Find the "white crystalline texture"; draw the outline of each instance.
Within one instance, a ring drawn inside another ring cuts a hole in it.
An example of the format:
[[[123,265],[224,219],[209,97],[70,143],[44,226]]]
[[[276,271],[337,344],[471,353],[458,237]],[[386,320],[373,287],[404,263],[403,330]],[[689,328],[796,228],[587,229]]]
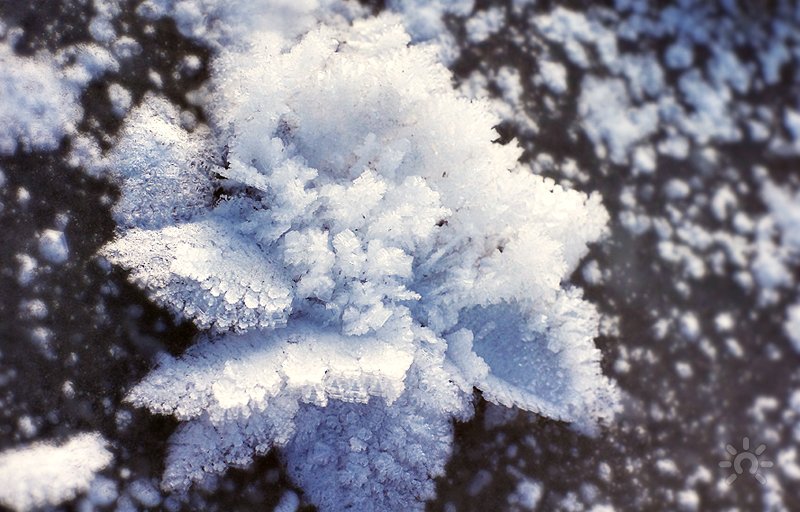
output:
[[[292,301],[291,290],[282,270],[269,260],[252,241],[231,235],[227,226],[218,219],[211,218],[156,230],[134,229],[104,248],[104,254],[111,262],[131,269],[131,278],[149,291],[154,301],[193,320],[201,328],[245,330],[252,328],[264,328],[285,325]]]
[[[763,241],[757,245],[758,252],[753,269],[759,282],[769,291],[774,288],[791,286],[794,281],[788,268],[800,260],[800,191],[791,192],[767,179],[763,184],[761,193],[763,201],[770,209],[770,222],[765,224],[772,226],[779,233],[780,246],[776,247],[771,241]],[[783,326],[785,333],[794,349],[800,353],[800,301],[796,300],[794,304],[788,306]]]
[[[88,490],[97,472],[109,465],[112,460],[112,455],[106,447],[106,442],[98,433],[76,435],[64,443],[59,445],[44,442],[0,452],[0,504],[19,511],[23,511],[55,506],[72,499],[80,493]]]
[[[378,399],[365,404],[333,402],[327,407],[304,406],[297,416],[297,431],[284,451],[288,472],[303,488],[307,496],[322,510],[356,510],[368,512],[395,510],[424,510],[424,500],[434,498],[435,486],[431,477],[443,474],[444,466],[451,452],[452,434],[452,415],[463,417],[466,411],[464,398],[452,384],[448,383],[441,367],[442,361],[441,347],[430,347],[434,350],[420,350],[408,375],[407,391],[390,407]]]
[[[210,171],[200,165],[209,142],[207,130],[199,129],[190,134],[180,127],[180,114],[177,108],[159,96],[147,95],[139,106],[128,116],[119,140],[107,160],[106,165],[121,184],[122,194],[113,211],[116,222],[121,226],[155,228],[190,218],[194,214],[208,208],[213,200],[214,183],[209,177]]]
[[[113,25],[113,19],[120,14],[121,8],[119,0],[93,0],[94,16],[91,21],[89,28],[90,33],[95,40],[102,43],[111,43],[116,39],[117,35]]]
[[[60,70],[54,66],[52,57],[44,55],[37,57],[20,57],[15,55],[13,50],[7,42],[0,42],[0,154],[13,154],[19,146],[24,150],[53,150],[58,147],[63,136],[73,132],[83,114],[78,100],[79,90],[65,80]]]
[[[215,48],[241,44],[250,32],[268,32],[289,40],[300,35],[309,30],[322,19],[330,21],[336,20],[339,14],[349,19],[361,10],[355,2],[345,2],[341,0],[230,0],[226,1],[212,0],[145,0],[136,8],[139,14],[147,18],[152,19],[168,16],[174,19],[178,29],[183,35],[199,40]]]
[[[284,390],[305,402],[325,406],[330,398],[352,402],[366,402],[374,395],[392,403],[403,391],[403,381],[413,356],[411,339],[382,340],[369,337],[347,337],[299,321],[290,327],[267,332],[253,331],[243,335],[230,335],[218,340],[207,341],[194,346],[180,359],[167,358],[143,381],[132,390],[127,399],[133,403],[149,407],[153,412],[174,414],[181,419],[192,419],[205,414],[213,421],[248,412],[253,408],[264,408],[271,399]]]
[[[489,400],[588,426],[614,411],[615,388],[601,373],[596,347],[598,314],[565,282],[591,244],[604,233],[607,215],[598,198],[567,190],[517,164],[522,151],[515,143],[496,145],[498,121],[489,104],[458,96],[433,48],[413,46],[398,17],[382,16],[343,27],[321,25],[292,46],[271,31],[250,33],[253,46],[220,52],[212,67],[213,85],[208,115],[223,161],[215,168],[221,193],[215,203],[203,205],[202,194],[162,196],[160,189],[175,183],[214,181],[188,164],[199,150],[174,127],[169,110],[152,98],[133,113],[112,159],[124,193],[117,211],[122,233],[102,253],[119,265],[159,303],[215,332],[178,359],[167,358],[128,395],[131,402],[185,421],[173,437],[162,487],[180,490],[231,465],[247,465],[254,455],[281,446],[290,474],[321,510],[419,510],[434,491],[433,477],[442,474],[452,440],[452,418],[469,418],[474,386]],[[519,76],[503,78],[513,97]],[[137,215],[147,204],[158,204],[151,215]]]
[[[93,480],[87,493],[87,499],[93,506],[100,507],[109,506],[115,502],[118,496],[118,492],[117,483],[113,480],[101,476],[97,476]]]
[[[388,404],[395,402],[403,391],[405,375],[413,359],[413,347],[410,339],[381,340],[368,337],[345,337],[309,324],[296,323],[289,327],[266,333],[257,331],[198,344],[180,359],[167,358],[141,383],[132,390],[127,399],[134,404],[146,406],[156,413],[173,414],[182,420],[190,420],[175,437],[163,484],[166,489],[182,489],[211,473],[222,472],[228,465],[249,463],[254,453],[265,453],[272,445],[285,445],[293,428],[298,402],[323,406],[329,405],[329,400],[353,403],[367,403],[373,396]],[[246,436],[241,430],[243,420],[246,425]],[[198,464],[197,457],[202,455],[203,462]]]
[[[800,190],[793,193],[768,180],[763,183],[762,198],[765,204],[769,207],[771,215],[780,231],[782,245],[795,256],[800,257]]]
[[[591,428],[589,419],[605,413],[604,408],[613,401],[613,392],[604,386],[598,386],[597,375],[600,353],[594,346],[593,340],[597,333],[598,320],[595,312],[574,293],[565,293],[553,307],[553,313],[558,313],[558,318],[570,318],[569,322],[553,322],[539,328],[519,321],[520,312],[506,306],[479,307],[462,312],[460,325],[470,329],[465,332],[472,334],[472,352],[454,359],[468,383],[484,391],[484,397],[491,401],[510,407],[514,406],[550,417],[575,422]],[[468,345],[467,340],[459,340],[458,349],[465,352]],[[557,379],[543,378],[542,375],[559,375]],[[455,348],[450,339],[450,350]]]

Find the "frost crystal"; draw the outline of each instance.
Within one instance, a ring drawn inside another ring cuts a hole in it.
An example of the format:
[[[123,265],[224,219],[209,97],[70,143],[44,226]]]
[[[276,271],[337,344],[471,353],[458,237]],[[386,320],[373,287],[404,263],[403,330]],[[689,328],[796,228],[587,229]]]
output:
[[[607,217],[598,197],[565,190],[516,163],[522,151],[514,144],[500,145],[488,104],[459,97],[432,47],[412,46],[398,18],[382,16],[345,27],[320,26],[287,51],[270,33],[244,49],[221,52],[214,65],[212,98],[207,108],[212,134],[182,132],[163,101],[151,96],[131,114],[111,161],[124,191],[117,215],[123,232],[103,251],[161,304],[210,331],[180,358],[166,357],[129,395],[130,402],[185,421],[174,435],[162,486],[179,491],[211,474],[251,462],[253,456],[279,447],[290,475],[321,510],[418,510],[435,493],[432,478],[441,475],[450,452],[453,419],[470,418],[473,386],[488,400],[588,426],[614,409],[615,388],[601,373],[595,346],[598,316],[577,290],[563,284],[591,243],[603,234]],[[210,139],[225,163],[205,171],[187,163],[202,157]],[[188,189],[188,194],[163,192]]]
[[[56,505],[74,498],[78,493],[86,491],[94,479],[96,473],[106,467],[112,461],[112,455],[106,448],[106,442],[98,433],[76,435],[60,446],[47,443],[40,443],[0,453],[0,504],[18,510],[28,510]]]

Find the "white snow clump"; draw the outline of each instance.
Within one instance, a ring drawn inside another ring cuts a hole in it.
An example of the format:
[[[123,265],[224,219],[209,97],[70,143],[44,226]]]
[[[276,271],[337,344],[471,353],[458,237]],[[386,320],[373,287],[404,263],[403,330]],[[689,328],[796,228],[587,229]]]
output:
[[[221,52],[213,65],[212,98],[206,108],[212,131],[185,132],[163,100],[150,95],[130,116],[112,158],[124,194],[116,210],[121,234],[102,251],[107,258],[131,271],[131,277],[157,301],[208,331],[180,358],[164,356],[155,370],[129,393],[129,401],[157,413],[174,415],[184,422],[173,437],[163,482],[164,489],[180,491],[214,473],[249,463],[254,455],[279,447],[290,475],[321,510],[418,510],[435,493],[433,478],[442,474],[452,444],[452,420],[471,417],[473,386],[489,400],[587,426],[614,411],[616,388],[602,375],[595,345],[599,315],[566,281],[591,243],[604,233],[607,215],[598,197],[565,190],[517,163],[522,151],[515,144],[497,145],[496,120],[486,103],[461,98],[451,87],[449,71],[438,62],[434,48],[413,46],[398,17],[382,16],[345,26],[320,25],[293,46],[269,33],[251,33],[251,46]],[[190,165],[210,154],[218,155],[220,166]]]
[[[14,153],[20,145],[24,150],[53,150],[57,148],[63,136],[74,131],[76,124],[82,116],[82,110],[78,102],[78,91],[68,83],[64,81],[60,70],[54,65],[52,57],[20,57],[16,55],[8,42],[0,42],[0,125],[0,155],[9,155]]]
[[[96,474],[111,463],[112,455],[106,447],[106,441],[97,433],[77,434],[61,445],[42,442],[0,453],[0,504],[18,511],[37,509],[48,506],[52,507],[72,499],[79,494],[88,490]]]

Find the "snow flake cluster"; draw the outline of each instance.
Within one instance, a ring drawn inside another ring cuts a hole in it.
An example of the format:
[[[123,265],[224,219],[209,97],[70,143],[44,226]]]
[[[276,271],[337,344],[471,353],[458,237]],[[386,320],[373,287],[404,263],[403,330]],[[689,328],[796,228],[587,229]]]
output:
[[[78,493],[86,491],[95,479],[95,475],[111,463],[112,455],[106,446],[106,441],[97,433],[76,435],[64,443],[59,445],[43,442],[10,450],[0,453],[0,499],[0,504],[16,510],[29,510],[55,506],[74,498]]]
[[[83,113],[77,99],[78,91],[65,80],[60,70],[54,65],[52,57],[28,58],[16,56],[8,42],[2,41],[0,45],[0,132],[0,154],[13,154],[19,146],[27,150],[55,150],[65,134],[73,131]]]

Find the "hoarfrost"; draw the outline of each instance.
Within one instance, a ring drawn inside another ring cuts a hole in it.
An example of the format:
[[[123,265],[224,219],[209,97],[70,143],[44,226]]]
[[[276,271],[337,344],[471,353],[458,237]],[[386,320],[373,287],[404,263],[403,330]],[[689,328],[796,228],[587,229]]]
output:
[[[168,357],[127,396],[133,403],[185,421],[173,436],[162,487],[177,491],[278,446],[291,476],[322,510],[418,508],[435,493],[432,478],[443,473],[452,440],[452,420],[470,418],[473,386],[488,399],[589,427],[614,411],[617,390],[601,373],[595,339],[599,317],[577,289],[562,285],[591,244],[604,233],[607,216],[597,197],[565,190],[517,163],[522,151],[515,144],[499,145],[489,104],[457,96],[433,48],[412,45],[397,16],[382,16],[344,27],[322,25],[286,51],[287,41],[268,31],[250,33],[251,45],[221,52],[213,65],[212,96],[207,108],[212,133],[189,134],[177,128],[176,112],[152,95],[131,115],[109,162],[123,189],[116,215],[122,234],[102,251],[111,261],[131,270],[131,277],[159,303],[210,331],[180,358]],[[189,163],[201,159],[218,163],[201,170]],[[168,193],[189,184],[189,194]],[[216,202],[208,191],[219,186]]]

